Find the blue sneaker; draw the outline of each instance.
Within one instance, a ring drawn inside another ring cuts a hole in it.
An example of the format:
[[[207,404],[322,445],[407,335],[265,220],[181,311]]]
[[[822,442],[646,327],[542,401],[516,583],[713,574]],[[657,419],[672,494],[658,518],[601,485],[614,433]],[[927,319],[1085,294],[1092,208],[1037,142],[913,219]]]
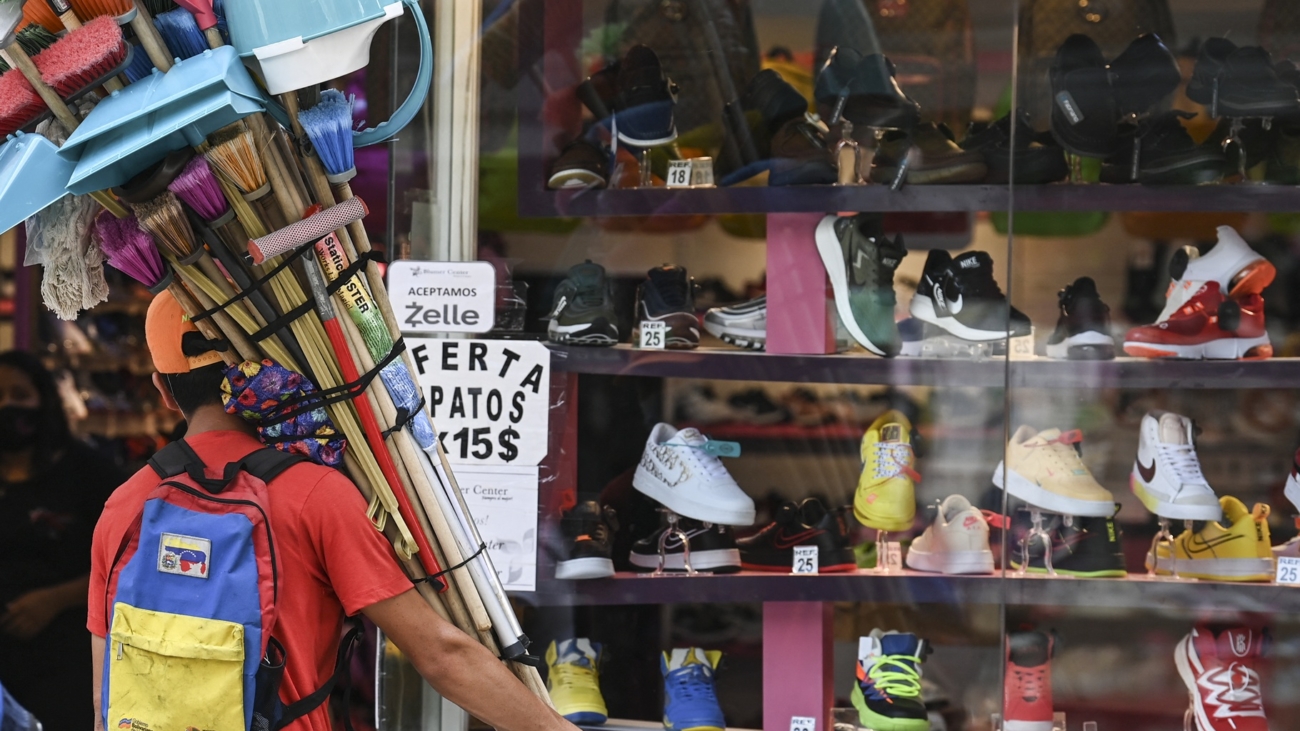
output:
[[[852,702],[859,712],[861,726],[876,731],[929,731],[930,725],[922,696],[920,665],[930,651],[928,643],[911,633],[883,632],[877,628],[869,636],[860,638],[856,683],[851,694]]]
[[[721,651],[706,651],[699,648],[680,648],[661,655],[661,671],[664,676],[665,692],[664,727],[672,731],[724,731],[725,721],[715,693],[714,684],[714,674],[721,657]]]

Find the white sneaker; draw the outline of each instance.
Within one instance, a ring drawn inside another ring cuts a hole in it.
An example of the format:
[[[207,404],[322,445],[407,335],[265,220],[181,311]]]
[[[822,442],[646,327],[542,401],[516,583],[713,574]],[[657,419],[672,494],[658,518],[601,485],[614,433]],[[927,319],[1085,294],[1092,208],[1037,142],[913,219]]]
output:
[[[936,519],[911,545],[905,559],[906,566],[915,570],[948,574],[985,574],[994,572],[994,558],[989,546],[989,527],[982,513],[971,505],[963,495],[952,495],[939,504]]]
[[[1300,512],[1300,449],[1298,449],[1293,458],[1292,463],[1284,489],[1285,496],[1293,505]]]
[[[1165,322],[1195,295],[1209,281],[1217,281],[1221,291],[1233,297],[1261,292],[1276,276],[1276,268],[1251,248],[1235,230],[1228,226],[1218,226],[1218,242],[1206,253],[1201,255],[1195,247],[1185,247],[1176,253],[1170,265],[1171,282],[1167,291],[1167,302],[1156,322]]]
[[[703,322],[705,330],[724,341],[735,346],[760,351],[765,349],[767,328],[766,323],[767,307],[766,294],[747,302],[726,307],[713,308],[707,311]]]
[[[1156,410],[1148,413],[1142,418],[1138,451],[1130,479],[1131,489],[1148,510],[1160,517],[1185,520],[1217,521],[1223,518],[1219,500],[1203,475],[1193,443],[1193,422],[1188,418],[1174,413]]]
[[[1029,426],[1021,426],[1012,436],[1006,450],[1006,459],[997,466],[992,482],[1013,496],[1045,511],[1083,517],[1112,517],[1115,511],[1114,496],[1098,483],[1084,464],[1074,445],[1082,440],[1082,434],[1076,430],[1064,433],[1054,428],[1039,433]]]
[[[756,510],[753,500],[745,494],[728,472],[720,459],[706,452],[705,445],[710,441],[695,428],[679,430],[668,424],[660,422],[652,431],[633,479],[633,487],[683,517],[724,525],[745,526],[754,524]]]

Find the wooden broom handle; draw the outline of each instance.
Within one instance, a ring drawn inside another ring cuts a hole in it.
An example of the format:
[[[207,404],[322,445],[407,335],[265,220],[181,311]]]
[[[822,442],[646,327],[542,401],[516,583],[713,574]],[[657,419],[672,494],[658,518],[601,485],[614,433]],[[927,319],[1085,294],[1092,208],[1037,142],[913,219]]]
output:
[[[60,20],[68,31],[76,30],[82,26],[80,19],[76,14],[71,5],[67,0],[45,0],[47,5],[54,14],[58,16]]]
[[[152,16],[139,0],[135,0],[134,5],[136,13],[130,23],[135,32],[138,39],[155,67],[164,73],[170,70],[172,66],[172,56],[154,25]]]
[[[75,130],[79,124],[72,112],[63,100],[53,89],[43,82],[40,72],[19,44],[15,42],[5,49],[0,49],[0,55],[10,66],[19,70],[69,133]]]

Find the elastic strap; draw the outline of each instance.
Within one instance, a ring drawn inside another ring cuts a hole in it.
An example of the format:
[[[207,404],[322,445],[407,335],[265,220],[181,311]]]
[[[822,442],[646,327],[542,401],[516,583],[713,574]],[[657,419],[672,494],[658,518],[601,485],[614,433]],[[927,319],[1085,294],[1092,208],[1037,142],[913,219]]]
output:
[[[225,302],[190,317],[190,321],[198,321],[212,316],[218,312],[223,311],[229,306],[246,298],[255,290],[270,282],[273,277],[278,274],[307,252],[312,247],[304,247],[294,251],[269,272],[246,288],[242,290]]]
[[[393,426],[381,432],[382,439],[386,440],[394,434],[402,430],[414,417],[418,413],[424,410],[426,403],[422,396],[420,402],[414,410],[409,410],[404,406],[400,406],[396,407],[397,414]]]
[[[486,551],[487,547],[485,543],[481,543],[479,548],[473,554],[466,558],[461,562],[455,565],[442,570],[436,573],[414,582],[418,584],[423,582],[436,583],[436,585],[444,585],[442,577],[455,570],[465,567],[468,563],[481,555]]]

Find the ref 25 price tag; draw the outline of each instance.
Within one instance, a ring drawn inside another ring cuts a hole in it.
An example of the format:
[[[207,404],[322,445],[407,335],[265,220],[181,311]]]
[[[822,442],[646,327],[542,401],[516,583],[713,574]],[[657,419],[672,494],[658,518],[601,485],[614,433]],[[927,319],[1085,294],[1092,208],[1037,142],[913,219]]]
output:
[[[1275,583],[1282,585],[1300,585],[1300,558],[1292,557],[1279,557],[1276,561],[1276,572]]]
[[[666,347],[667,323],[659,321],[646,321],[639,324],[639,338],[638,347],[644,349],[656,349],[661,350]]]
[[[803,716],[792,716],[790,724],[790,731],[816,731],[816,718]]]
[[[797,575],[804,574],[817,574],[819,570],[818,548],[815,546],[797,546],[794,548],[792,573]],[[815,723],[814,719],[806,719],[809,721]],[[792,730],[794,727],[792,720]]]

